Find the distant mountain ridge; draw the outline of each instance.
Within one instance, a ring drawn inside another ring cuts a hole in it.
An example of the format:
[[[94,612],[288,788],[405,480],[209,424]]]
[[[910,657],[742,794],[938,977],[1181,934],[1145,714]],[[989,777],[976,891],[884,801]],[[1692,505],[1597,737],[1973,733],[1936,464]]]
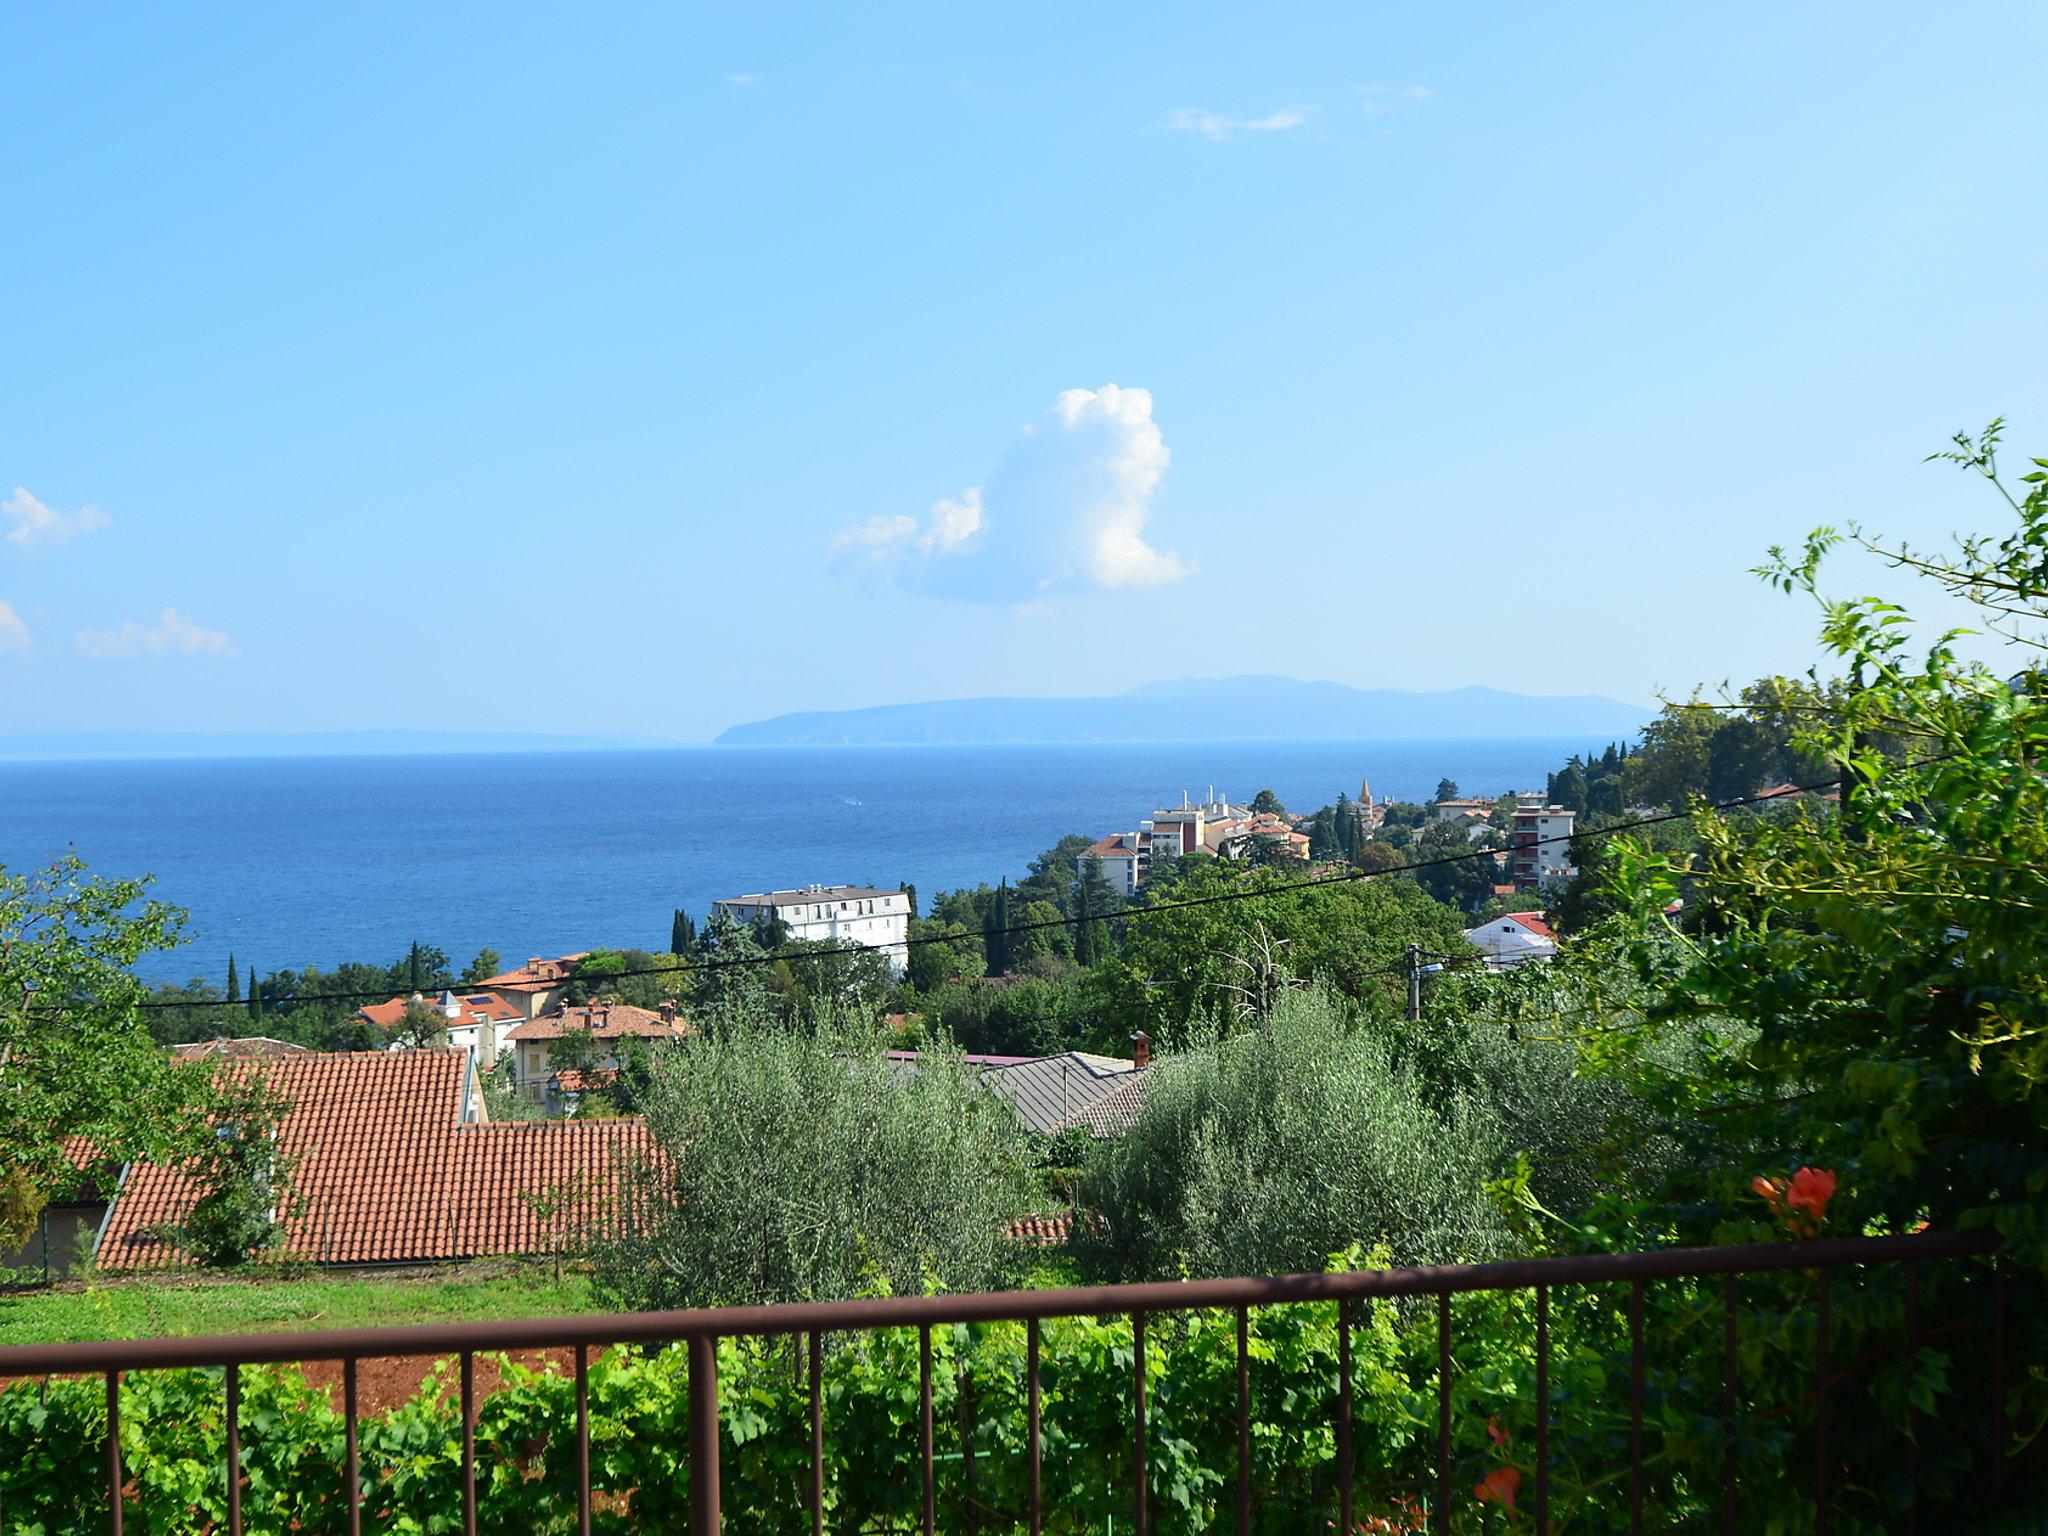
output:
[[[1633,737],[1656,711],[1595,695],[1548,697],[1513,693],[1480,686],[1433,692],[1353,688],[1343,684],[1269,676],[1234,676],[1153,682],[1114,696],[1067,698],[981,698],[786,714],[732,727],[713,739],[717,745],[999,745],[1222,740],[1338,740],[1416,737],[1501,737],[1581,734],[1607,740]]]

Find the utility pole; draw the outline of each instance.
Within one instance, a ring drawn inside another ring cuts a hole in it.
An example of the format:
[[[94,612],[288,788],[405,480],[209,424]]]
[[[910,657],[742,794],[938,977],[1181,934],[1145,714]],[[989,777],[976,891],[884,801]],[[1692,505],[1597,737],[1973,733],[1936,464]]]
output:
[[[1407,1020],[1414,1022],[1421,1020],[1421,950],[1419,944],[1411,943],[1407,950]]]

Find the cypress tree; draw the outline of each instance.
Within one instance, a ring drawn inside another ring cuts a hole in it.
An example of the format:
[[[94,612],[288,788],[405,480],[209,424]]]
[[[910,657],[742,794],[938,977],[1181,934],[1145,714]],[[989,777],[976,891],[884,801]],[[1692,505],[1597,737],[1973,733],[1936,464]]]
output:
[[[1010,968],[1011,950],[1011,937],[1007,931],[1011,924],[1009,895],[1006,877],[1000,883],[989,909],[989,916],[984,926],[987,974],[991,976],[1004,975]]]
[[[672,955],[683,956],[689,954],[694,947],[694,926],[687,912],[676,908],[673,913],[669,950]]]
[[[1335,809],[1335,831],[1339,849],[1347,861],[1354,855],[1356,821],[1351,802],[1346,794],[1340,790]]]
[[[251,1018],[259,1018],[261,1014],[261,985],[258,979],[259,973],[253,962],[248,971],[247,1005]]]
[[[225,992],[225,1002],[234,1003],[241,1001],[240,985],[235,957],[232,951],[229,956]]]

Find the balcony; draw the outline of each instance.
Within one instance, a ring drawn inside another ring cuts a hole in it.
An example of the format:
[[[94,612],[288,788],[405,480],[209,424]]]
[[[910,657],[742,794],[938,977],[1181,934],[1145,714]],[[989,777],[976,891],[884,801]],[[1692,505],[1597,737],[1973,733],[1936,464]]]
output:
[[[1859,1405],[1881,1360],[1831,1357],[1831,1308],[1900,1303],[1898,1336],[1878,1353],[1913,1381],[1930,1340],[1975,1339],[1989,1378],[1981,1426],[1944,1419],[1940,1438],[2005,1447],[2006,1278],[1990,1233],[1925,1233],[1456,1266],[400,1328],[18,1347],[0,1351],[0,1482],[5,1528],[122,1528],[131,1513],[147,1529],[328,1531],[720,1529],[728,1512],[742,1529],[974,1532],[1100,1530],[1105,1506],[1118,1532],[1201,1528],[1465,1531],[1516,1508],[1548,1532],[1561,1479],[1571,1480],[1577,1528],[1642,1530],[1653,1499],[1674,1486],[1660,1444],[1682,1406],[1719,1446],[1718,1466],[1690,1468],[1697,1515],[1735,1531],[1748,1472],[1797,1415],[1814,1448],[1806,1494],[1823,1531],[1837,1491],[1891,1475],[1918,1494],[1918,1415],[1880,1444],[1865,1413],[1831,1450],[1831,1416]],[[1409,1485],[1393,1494],[1355,1419],[1377,1388],[1354,1369],[1358,1344],[1372,1340],[1378,1308],[1433,1336],[1433,1370],[1407,1410]],[[1523,1439],[1475,1409],[1466,1390],[1502,1363],[1463,1358],[1458,1309],[1488,1297],[1529,1321]],[[448,1356],[454,1375],[445,1417],[415,1405],[365,1419],[360,1396],[363,1361]],[[1789,1398],[1756,1379],[1744,1332],[1787,1327],[1773,1282],[1812,1288],[1798,1320],[1811,1365]],[[1256,1389],[1278,1376],[1290,1314],[1334,1329],[1334,1370],[1324,1390],[1268,1402]],[[1081,1319],[1115,1319],[1108,1374],[1078,1388],[1072,1359],[1045,1350],[1045,1331]],[[488,1358],[495,1351],[553,1351],[565,1370],[480,1411],[479,1382],[518,1374]],[[1646,1347],[1645,1304],[1682,1290],[1699,1341],[1671,1359]],[[302,1386],[296,1398],[254,1367],[293,1361],[339,1362],[340,1413]],[[1552,1388],[1556,1361],[1582,1363],[1603,1336],[1612,1400],[1574,1400]],[[1310,1473],[1281,1479],[1274,1447],[1282,1439],[1316,1447]],[[721,1401],[721,1344],[747,1350],[748,1378]],[[175,1378],[208,1399],[170,1414],[148,1385]],[[872,1344],[861,1392],[836,1364]],[[617,1387],[635,1369],[658,1390],[635,1405]],[[1605,1444],[1615,1459],[1590,1486],[1581,1457]],[[836,1487],[827,1467],[863,1469],[861,1490]],[[1990,1500],[2002,1498],[2003,1456],[1989,1456]],[[323,1430],[307,1438],[292,1419],[322,1416]],[[99,1458],[98,1492],[75,1476]],[[1582,1431],[1597,1414],[1612,1422],[1590,1441]]]

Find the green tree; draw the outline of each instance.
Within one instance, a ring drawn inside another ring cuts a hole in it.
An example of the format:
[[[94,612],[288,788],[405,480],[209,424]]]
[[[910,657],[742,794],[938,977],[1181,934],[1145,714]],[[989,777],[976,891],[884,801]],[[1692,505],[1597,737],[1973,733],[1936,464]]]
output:
[[[1463,945],[1464,918],[1427,896],[1411,879],[1395,876],[1300,885],[1295,874],[1206,859],[1182,861],[1176,874],[1141,886],[1136,907],[1153,909],[1127,926],[1119,953],[1100,964],[1086,981],[1092,1027],[1105,1041],[1120,1040],[1142,1027],[1157,1041],[1200,1020],[1228,1018],[1243,981],[1245,961],[1261,962],[1270,948],[1286,981],[1323,980],[1364,1012],[1392,1017],[1406,994],[1400,973],[1411,941],[1434,953],[1457,952]]]
[[[1785,1205],[1770,1198],[1797,1168],[1826,1170],[1827,1201],[1804,1221],[1829,1233],[1902,1232],[1919,1226],[1995,1228],[2005,1240],[2011,1359],[2048,1359],[2047,1231],[2040,1214],[2048,1189],[2048,839],[2048,682],[2037,662],[2048,645],[2048,460],[2037,460],[2016,494],[1998,480],[1995,427],[1952,456],[2005,494],[2018,526],[1931,554],[1849,530],[1863,548],[1978,610],[1983,630],[2006,637],[2022,653],[2017,673],[1963,660],[1954,631],[1921,638],[1897,601],[1829,597],[1820,576],[1842,536],[1822,528],[1797,551],[1773,550],[1766,578],[1817,603],[1823,644],[1851,679],[1796,737],[1798,755],[1837,769],[1846,792],[1839,807],[1808,799],[1762,814],[1694,816],[1695,850],[1662,853],[1616,838],[1614,931],[1628,939],[1628,969],[1650,979],[1655,1002],[1633,1026],[1583,1009],[1586,1049],[1602,1071],[1635,1071],[1673,1019],[1740,1018],[1748,1029],[1668,1084],[1662,1097],[1675,1124],[1711,1105],[1716,1133],[1665,1181],[1658,1221],[1680,1239],[1774,1236]],[[1908,1396],[1936,1423],[1978,1405],[1994,1361],[1981,1325],[1952,1340],[1939,1379],[1907,1378],[1894,1360],[1903,1275],[1862,1292],[1831,1345],[1842,1359],[1881,1361],[1867,1387],[1837,1396],[1836,1444],[1898,1428]],[[2021,1444],[2048,1415],[2048,1377],[2008,1377],[2011,1442],[1993,1447],[2014,1483],[2041,1480],[2040,1447]],[[1985,1478],[1971,1447],[1940,1447],[1936,1486],[1959,1505],[1938,1524],[1961,1530]],[[1904,1493],[1883,1483],[1837,1490],[1839,1512],[1865,1529],[1896,1528]],[[1942,1307],[1981,1319],[1989,1303],[1976,1270],[1944,1275]],[[1686,934],[1676,937],[1656,914],[1679,891],[1688,893]],[[1811,1465],[1812,1449],[1792,1442],[1786,1464]]]
[[[112,1165],[142,1158],[175,1160],[203,1130],[203,1079],[176,1069],[154,1040],[139,1008],[146,991],[129,970],[142,956],[174,947],[185,920],[182,911],[148,897],[148,881],[93,877],[78,858],[68,855],[37,871],[20,873],[0,868],[0,1177],[13,1192],[4,1215],[19,1240],[45,1200],[73,1193],[85,1174],[65,1155],[66,1138],[83,1137]]]
[[[502,959],[496,950],[487,947],[480,950],[464,970],[460,978],[461,984],[466,987],[477,987],[492,977],[501,973],[503,969]]]
[[[1278,815],[1286,815],[1285,808],[1270,788],[1261,788],[1253,798],[1249,807],[1254,813]]]
[[[999,884],[995,898],[990,907],[984,933],[987,974],[993,977],[1006,974],[1011,967],[1011,937],[1008,931],[1011,927],[1010,896],[1007,879]]]
[[[414,997],[406,1001],[399,1021],[393,1026],[390,1037],[392,1043],[407,1049],[433,1049],[445,1047],[448,1042],[447,1021],[438,1006],[424,998]]]
[[[693,952],[696,938],[694,922],[686,911],[679,908],[673,910],[668,953],[678,956],[688,956]]]
[[[240,1265],[274,1248],[281,1234],[281,1216],[290,1210],[292,1159],[282,1151],[278,1135],[292,1104],[281,1096],[259,1065],[235,1066],[214,1071],[205,1104],[212,1130],[184,1169],[201,1194],[179,1229],[179,1242],[193,1258],[208,1266]]]
[[[1383,1035],[1350,1019],[1342,1002],[1323,992],[1283,994],[1265,1027],[1221,1037],[1210,1031],[1154,1066],[1140,1118],[1121,1142],[1107,1143],[1083,1174],[1082,1199],[1104,1222],[1080,1227],[1076,1247],[1088,1269],[1105,1278],[1199,1277],[1296,1272],[1321,1268],[1328,1255],[1354,1244],[1383,1244],[1402,1263],[1480,1260],[1501,1250],[1507,1233],[1485,1189],[1509,1150],[1484,1106],[1467,1092],[1430,1091],[1416,1072],[1396,1061]]]
[[[229,1003],[239,1002],[241,997],[239,981],[234,954],[231,952],[228,959],[228,968],[224,1000]]]
[[[863,1029],[823,1028],[815,1035],[757,1028],[741,1020],[706,1032],[656,1065],[646,1107],[647,1126],[660,1155],[635,1168],[628,1231],[600,1252],[596,1270],[605,1294],[633,1307],[701,1306],[848,1297],[877,1286],[914,1295],[933,1283],[958,1290],[982,1287],[1003,1277],[1002,1226],[1023,1207],[1027,1158],[1015,1114],[943,1048],[924,1051],[914,1072],[899,1072],[884,1053],[885,1037]]]
[[[836,1018],[868,1018],[878,1015],[893,982],[881,951],[850,941],[816,940],[789,940],[777,950],[765,976],[773,1010],[782,1021],[814,1028],[820,1021]]]
[[[1117,898],[1104,877],[1101,859],[1087,854],[1081,859],[1070,889],[1068,911],[1074,922],[1073,954],[1076,962],[1084,968],[1096,966],[1109,956],[1113,947],[1105,917],[1117,909]]]
[[[392,990],[403,992],[439,990],[455,985],[455,978],[448,955],[438,947],[414,941],[409,947],[406,956],[391,968],[388,983]]]
[[[949,923],[937,918],[911,919],[906,937],[916,941],[909,950],[908,974],[911,985],[921,994],[929,993],[966,975],[981,975],[986,969],[981,932],[958,922]]]
[[[1459,787],[1455,781],[1446,777],[1440,779],[1435,791],[1434,802],[1438,803],[1458,799],[1460,794]]]

